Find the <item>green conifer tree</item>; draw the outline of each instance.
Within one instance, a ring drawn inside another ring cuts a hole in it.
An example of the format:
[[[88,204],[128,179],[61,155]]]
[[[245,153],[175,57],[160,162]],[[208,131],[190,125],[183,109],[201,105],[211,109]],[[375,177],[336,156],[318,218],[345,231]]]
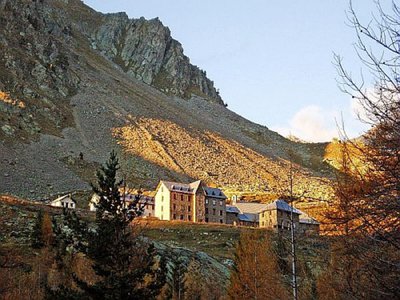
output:
[[[92,299],[151,299],[155,297],[164,283],[163,273],[160,268],[154,271],[154,247],[133,233],[131,223],[133,219],[141,214],[142,209],[138,206],[139,196],[129,203],[121,196],[119,188],[123,182],[116,179],[119,168],[118,158],[113,150],[107,163],[97,173],[98,184],[92,188],[99,197],[96,213],[96,230],[89,239],[89,256],[93,261],[93,267],[96,273],[102,280],[92,285],[76,278],[78,284]]]
[[[43,222],[43,212],[44,211],[40,210],[37,215],[34,225],[33,230],[31,234],[31,244],[33,248],[38,249],[42,248],[44,245],[42,230]]]

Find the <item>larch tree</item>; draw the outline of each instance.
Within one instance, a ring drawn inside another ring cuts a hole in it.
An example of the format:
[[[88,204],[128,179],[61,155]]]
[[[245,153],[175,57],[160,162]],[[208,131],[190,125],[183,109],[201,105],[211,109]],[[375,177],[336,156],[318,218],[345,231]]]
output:
[[[251,230],[251,231],[242,232],[236,248],[234,264],[234,269],[231,275],[231,284],[228,291],[230,299],[289,299],[289,294],[283,283],[283,278],[278,265],[277,256],[272,246],[271,237],[264,231]]]
[[[345,163],[351,165],[343,168],[346,177],[338,185],[336,202],[332,205],[331,221],[339,225],[338,230],[342,235],[336,251],[332,256],[331,273],[335,273],[335,269],[344,271],[346,276],[342,278],[345,282],[346,289],[341,297],[353,298],[390,299],[400,298],[400,287],[398,283],[400,271],[400,78],[400,9],[393,0],[389,14],[377,0],[377,13],[370,22],[362,22],[350,2],[349,23],[355,30],[357,38],[356,46],[357,54],[373,79],[371,83],[366,82],[363,76],[359,79],[353,77],[344,66],[343,59],[336,54],[335,59],[343,91],[349,94],[362,108],[361,119],[371,125],[371,129],[360,139],[353,141],[343,137]],[[357,149],[357,159],[349,152],[350,148]]]

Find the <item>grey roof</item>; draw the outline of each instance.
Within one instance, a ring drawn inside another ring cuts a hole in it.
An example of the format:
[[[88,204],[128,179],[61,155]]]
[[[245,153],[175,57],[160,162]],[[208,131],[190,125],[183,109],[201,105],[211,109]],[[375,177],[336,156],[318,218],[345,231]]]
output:
[[[235,206],[230,205],[226,205],[226,212],[229,213],[235,213],[239,214],[240,213],[239,209]]]
[[[302,213],[299,217],[299,223],[305,224],[309,224],[318,225],[320,224],[317,220],[311,217],[305,213],[304,212],[300,212]]]
[[[203,188],[206,195],[207,196],[213,197],[216,198],[225,199],[227,198],[223,192],[220,190],[222,189],[216,188],[205,187]]]
[[[141,194],[138,202],[142,204],[154,204],[154,197],[148,196],[146,196]],[[139,194],[135,194],[127,193],[125,196],[125,200],[128,201],[134,201],[135,199],[135,197]],[[121,199],[123,199],[123,195],[121,195]]]
[[[267,209],[268,204],[255,203],[247,202],[237,202],[235,206],[239,209],[241,213],[250,213],[257,214]]]
[[[201,181],[200,180],[187,184],[188,183],[184,183],[165,181],[161,180],[160,183],[162,183],[171,191],[181,192],[182,193],[195,194],[201,183]]]
[[[70,198],[71,201],[75,203],[77,202],[73,199],[71,194],[67,194],[63,196],[61,196],[57,198],[50,202],[52,203],[59,202],[57,201],[62,201],[67,198]]]
[[[292,211],[292,207],[285,201],[280,199],[278,199],[273,202],[267,205],[266,209],[263,210],[278,210],[290,212]],[[301,215],[303,213],[299,210],[293,207],[293,213]]]
[[[240,221],[247,222],[258,222],[258,214],[246,213],[242,213],[244,214],[238,214],[238,218]]]

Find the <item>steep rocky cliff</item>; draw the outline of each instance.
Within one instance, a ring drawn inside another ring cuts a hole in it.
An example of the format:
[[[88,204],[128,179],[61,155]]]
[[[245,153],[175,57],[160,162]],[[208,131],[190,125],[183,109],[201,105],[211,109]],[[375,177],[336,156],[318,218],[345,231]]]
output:
[[[312,197],[326,197],[329,168],[323,161],[325,145],[294,143],[263,126],[252,123],[224,107],[211,81],[196,67],[190,64],[179,43],[171,38],[170,31],[157,20],[129,20],[125,14],[104,15],[96,12],[78,0],[0,0],[0,118],[0,193],[9,193],[31,198],[39,198],[76,189],[89,189],[95,169],[106,159],[111,148],[117,150],[130,185],[154,188],[159,179],[184,180],[202,179],[235,192],[258,191],[280,193],[286,185],[289,157],[296,162],[296,189],[302,194],[305,190]]]
[[[190,63],[189,58],[184,55],[182,45],[171,37],[170,30],[162,24],[158,18],[149,20],[143,18],[137,19],[129,19],[125,13],[118,13],[116,14],[106,14],[101,17],[102,24],[91,32],[91,45],[93,49],[97,49],[110,59],[120,66],[127,74],[157,88],[166,93],[186,98],[190,98],[192,93],[197,94],[217,103],[223,104],[222,100],[215,88],[213,82],[206,77],[206,73]]]

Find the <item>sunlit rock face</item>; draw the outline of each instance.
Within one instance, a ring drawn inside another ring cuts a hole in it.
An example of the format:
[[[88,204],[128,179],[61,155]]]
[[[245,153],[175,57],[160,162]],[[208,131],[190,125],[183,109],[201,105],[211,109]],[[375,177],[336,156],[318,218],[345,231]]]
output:
[[[213,102],[223,104],[222,100],[214,86],[213,82],[206,77],[206,73],[190,63],[189,58],[184,55],[182,45],[171,37],[171,33],[167,26],[166,28],[158,18],[149,20],[143,18],[137,19],[129,19],[125,13],[118,13],[116,14],[107,14],[102,16],[102,24],[94,30],[91,34],[92,47],[99,50],[107,57],[119,65],[127,74],[155,87],[168,94],[175,95],[185,98],[190,98],[192,93],[203,96]]]

